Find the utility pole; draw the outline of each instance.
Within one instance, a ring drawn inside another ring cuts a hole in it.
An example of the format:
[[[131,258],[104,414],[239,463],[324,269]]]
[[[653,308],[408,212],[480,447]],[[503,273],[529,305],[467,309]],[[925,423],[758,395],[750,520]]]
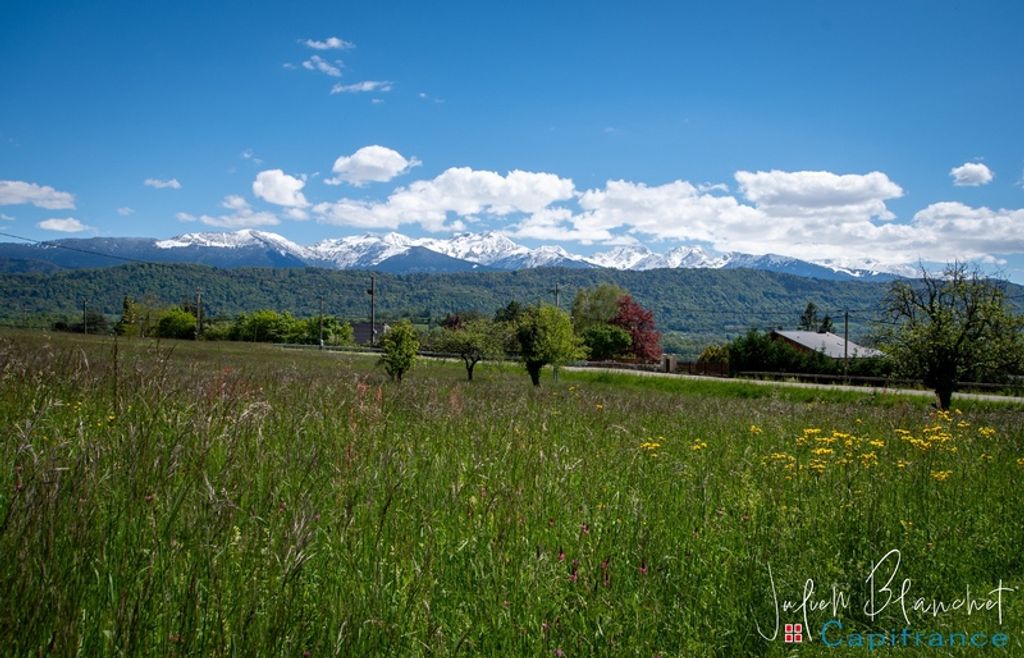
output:
[[[370,313],[371,335],[371,347],[376,346],[376,336],[377,332],[375,318],[375,299],[376,295],[375,286],[375,276],[371,274],[371,285],[367,292],[370,296]]]
[[[844,377],[848,377],[848,348],[849,340],[848,336],[849,332],[849,313],[847,309],[844,312]]]
[[[320,295],[319,300],[319,349],[322,350],[324,349],[323,329],[323,295]]]
[[[560,308],[560,286],[558,282],[556,282],[554,287],[552,291],[551,291],[554,295],[556,308]]]
[[[195,289],[196,301],[196,330],[195,339],[199,340],[202,330],[202,308],[201,291],[198,287]]]

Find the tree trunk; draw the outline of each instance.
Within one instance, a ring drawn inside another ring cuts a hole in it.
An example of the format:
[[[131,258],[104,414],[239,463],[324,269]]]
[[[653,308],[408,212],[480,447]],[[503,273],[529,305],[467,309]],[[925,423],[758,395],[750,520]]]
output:
[[[942,384],[944,385],[937,386],[935,390],[939,410],[946,410],[950,409],[954,386],[951,384]]]
[[[468,358],[465,362],[467,371],[467,375],[468,381],[473,381],[473,373],[475,366],[477,362],[476,360],[468,360]]]
[[[539,363],[534,363],[528,362],[526,366],[532,382],[534,386],[540,387],[540,374],[543,364]]]

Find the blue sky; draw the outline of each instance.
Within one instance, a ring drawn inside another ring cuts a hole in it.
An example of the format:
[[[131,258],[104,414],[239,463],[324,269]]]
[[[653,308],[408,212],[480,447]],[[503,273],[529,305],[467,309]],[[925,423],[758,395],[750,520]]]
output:
[[[1024,38],[1024,2],[992,2],[440,3],[283,3],[45,2],[10,5],[0,29],[0,230],[38,240],[74,236],[169,236],[186,232],[259,227],[301,243],[370,231],[442,236],[458,230],[500,230],[526,245],[557,244],[582,255],[637,242],[662,252],[683,243],[756,253],[770,252],[852,265],[892,265],[970,258],[1024,282]]]

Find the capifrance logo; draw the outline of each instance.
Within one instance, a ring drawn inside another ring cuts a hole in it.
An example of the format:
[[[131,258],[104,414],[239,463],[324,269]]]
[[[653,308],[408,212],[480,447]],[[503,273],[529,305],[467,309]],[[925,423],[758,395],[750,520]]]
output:
[[[779,592],[771,565],[767,565],[770,601],[774,614],[774,622],[764,627],[756,614],[754,620],[757,633],[766,641],[782,641],[787,644],[820,643],[829,648],[863,648],[871,651],[883,648],[1007,648],[1011,641],[1010,635],[1001,629],[1006,598],[1016,589],[1004,585],[1000,578],[995,587],[981,588],[966,585],[953,597],[924,596],[917,593],[911,578],[902,576],[902,555],[898,549],[892,549],[874,563],[863,582],[863,588],[844,588],[837,584],[820,589],[813,578],[807,578],[794,597]],[[862,620],[856,627],[851,618]],[[947,622],[942,618],[958,615]]]

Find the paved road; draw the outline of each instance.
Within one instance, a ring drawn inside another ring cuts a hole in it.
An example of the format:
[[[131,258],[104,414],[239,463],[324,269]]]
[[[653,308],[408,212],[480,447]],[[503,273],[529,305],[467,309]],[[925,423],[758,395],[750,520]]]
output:
[[[630,375],[677,378],[717,382],[739,382],[766,386],[849,391],[870,394],[919,396],[934,398],[934,392],[924,390],[828,384],[752,379],[725,378],[694,375],[610,368],[566,366],[562,369],[582,372],[593,371]],[[954,400],[970,400],[1000,402],[1015,404],[1024,404],[1024,397],[1017,397],[989,394],[967,393],[954,393]]]

